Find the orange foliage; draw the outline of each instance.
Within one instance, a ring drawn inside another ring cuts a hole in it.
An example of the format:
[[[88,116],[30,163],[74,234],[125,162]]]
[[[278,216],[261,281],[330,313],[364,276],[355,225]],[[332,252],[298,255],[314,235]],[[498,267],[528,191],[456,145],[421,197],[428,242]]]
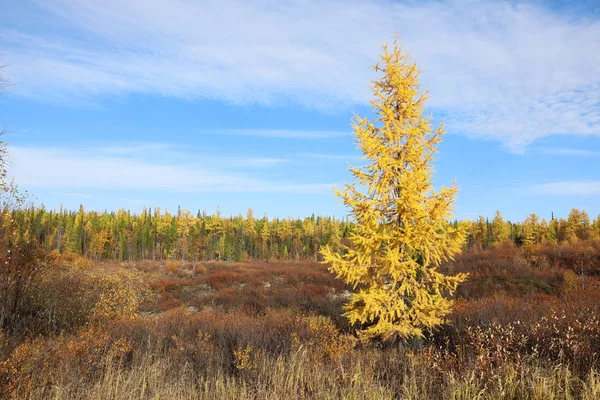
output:
[[[23,398],[33,390],[47,390],[58,379],[85,379],[97,381],[110,362],[123,366],[133,365],[146,354],[154,354],[176,365],[188,365],[195,374],[218,370],[241,379],[252,379],[268,357],[291,357],[301,353],[313,364],[342,369],[364,349],[354,350],[354,339],[342,333],[351,331],[340,316],[344,287],[322,265],[315,263],[268,264],[264,263],[204,263],[205,272],[194,275],[194,265],[181,266],[175,275],[166,272],[163,261],[126,263],[101,263],[87,269],[66,267],[52,272],[36,286],[37,296],[29,302],[29,318],[36,318],[30,326],[32,336],[63,331],[61,335],[39,336],[35,339],[4,335],[0,344],[0,391],[5,397]],[[425,366],[430,376],[442,378],[449,370],[461,374],[470,371],[497,377],[504,365],[560,362],[582,375],[600,362],[600,304],[593,300],[600,298],[600,280],[592,274],[582,274],[567,267],[575,250],[532,247],[528,251],[509,245],[498,245],[488,250],[465,253],[442,267],[457,272],[469,272],[473,278],[458,295],[449,326],[430,334],[429,340],[397,359],[381,357],[364,368],[380,371],[403,371],[414,363]],[[125,300],[130,289],[137,293],[147,284],[154,295],[145,297],[141,308],[150,315],[135,314],[135,308],[141,297],[131,304]],[[42,315],[52,315],[55,331],[40,329]],[[380,378],[391,384],[396,378],[391,374]],[[115,313],[123,306],[127,313]]]

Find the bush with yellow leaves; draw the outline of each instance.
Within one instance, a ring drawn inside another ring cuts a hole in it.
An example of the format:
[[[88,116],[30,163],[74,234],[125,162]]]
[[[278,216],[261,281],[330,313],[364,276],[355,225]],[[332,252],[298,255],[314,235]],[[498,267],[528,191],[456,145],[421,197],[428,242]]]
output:
[[[246,345],[245,347],[241,346],[236,347],[233,351],[234,360],[233,361],[234,367],[239,371],[249,371],[257,369],[257,360],[256,353],[251,345]]]
[[[79,378],[96,378],[102,374],[107,364],[122,365],[127,359],[132,350],[132,344],[125,338],[114,338],[101,328],[89,326],[71,337],[61,336],[53,340],[41,337],[25,341],[14,350],[8,359],[0,363],[0,398],[26,398],[26,393],[31,393],[34,388],[40,389],[50,382],[57,382],[61,377],[75,376]]]
[[[354,347],[356,343],[356,339],[352,336],[341,334],[329,318],[321,316],[310,316],[306,318],[306,325],[305,329],[292,333],[292,347],[298,351],[302,350],[306,351],[311,361],[323,364],[335,364],[340,362],[344,356],[350,352]]]
[[[116,317],[125,317],[134,315],[145,298],[150,294],[150,290],[136,271],[114,268],[93,268],[83,270],[67,267],[46,275],[36,284],[36,289],[28,300],[32,322],[28,323],[38,332],[55,332],[72,331],[88,324],[97,324]]]
[[[59,265],[66,267],[70,267],[83,270],[85,269],[89,269],[93,267],[93,261],[89,258],[73,252],[69,251],[64,252],[59,254],[56,250],[54,252],[58,259]]]
[[[165,263],[165,267],[167,272],[170,273],[175,273],[180,270],[180,265],[178,261],[174,260],[166,260]]]

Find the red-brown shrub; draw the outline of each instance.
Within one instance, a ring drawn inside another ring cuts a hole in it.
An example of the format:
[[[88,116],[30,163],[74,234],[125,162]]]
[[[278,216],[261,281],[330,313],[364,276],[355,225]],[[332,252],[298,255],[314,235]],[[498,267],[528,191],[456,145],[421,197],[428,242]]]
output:
[[[231,286],[235,284],[243,283],[245,279],[244,275],[243,275],[238,272],[230,270],[217,270],[203,277],[203,281],[215,289],[221,289],[227,286]]]

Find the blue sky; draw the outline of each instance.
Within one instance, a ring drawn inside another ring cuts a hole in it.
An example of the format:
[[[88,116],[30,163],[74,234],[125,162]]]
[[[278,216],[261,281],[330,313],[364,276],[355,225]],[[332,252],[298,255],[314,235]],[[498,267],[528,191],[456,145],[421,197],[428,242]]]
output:
[[[460,185],[455,214],[460,219],[492,215],[499,208],[507,219],[520,220],[529,214],[566,216],[572,207],[586,209],[593,218],[600,213],[600,8],[597,1],[516,2],[486,1],[286,1],[92,0],[20,1],[0,0],[4,22],[0,28],[0,64],[7,65],[1,72],[12,86],[0,100],[0,123],[7,124],[12,173],[20,185],[47,207],[106,209],[154,207],[214,211],[219,207],[223,214],[245,214],[247,207],[270,216],[346,215],[330,188],[352,180],[346,166],[361,164],[350,126],[352,115],[369,116],[369,81],[376,76],[370,67],[377,61],[381,46],[396,32],[422,70],[422,87],[430,89],[429,107],[436,121],[445,120],[447,133],[436,161],[435,185],[448,185],[454,180]]]

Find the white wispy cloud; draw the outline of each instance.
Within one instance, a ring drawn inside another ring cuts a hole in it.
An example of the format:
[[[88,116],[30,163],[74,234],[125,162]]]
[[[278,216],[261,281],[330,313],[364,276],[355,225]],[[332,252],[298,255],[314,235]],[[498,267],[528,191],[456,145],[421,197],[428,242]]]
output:
[[[270,105],[293,102],[310,108],[337,109],[367,103],[371,95],[367,83],[374,76],[370,66],[376,61],[380,46],[397,30],[423,70],[422,81],[431,91],[431,106],[446,116],[448,129],[471,137],[497,140],[513,151],[520,151],[537,139],[553,135],[600,135],[600,19],[591,15],[559,14],[537,3],[451,0],[400,3],[380,0],[265,1],[247,2],[240,0],[202,1],[118,0],[40,1],[33,2],[42,11],[28,16],[36,33],[1,27],[3,61],[11,65],[6,70],[17,94],[41,99],[95,101],[105,96],[133,93],[147,93],[186,98],[216,99],[238,104]]]
[[[565,156],[586,157],[593,157],[600,156],[600,151],[580,149],[566,148],[538,148],[534,150],[542,154],[553,155]]]
[[[210,134],[258,137],[288,139],[326,139],[350,136],[351,132],[330,131],[316,130],[299,130],[277,129],[219,129],[206,132]]]
[[[46,147],[22,147],[14,146],[10,148],[11,172],[19,184],[27,188],[65,188],[70,192],[54,192],[54,194],[66,196],[86,196],[72,190],[83,190],[97,188],[114,189],[169,190],[179,192],[319,192],[332,187],[330,183],[303,183],[268,179],[253,173],[248,167],[263,167],[275,165],[286,161],[282,159],[251,158],[221,159],[219,164],[213,159],[201,157],[204,163],[177,162],[181,157],[166,161],[154,158],[132,157],[130,152],[117,152],[109,155],[98,153],[94,147],[87,149],[80,148],[74,149]],[[226,168],[233,165],[244,169]]]
[[[233,158],[231,162],[237,166],[246,167],[271,167],[290,162],[290,159],[274,158],[254,158],[242,159],[238,160]]]
[[[110,154],[135,154],[153,152],[164,152],[175,148],[176,146],[172,144],[164,143],[128,143],[130,144],[125,144],[106,146],[99,147],[98,150],[103,153]]]
[[[349,161],[353,161],[360,160],[362,157],[358,155],[340,154],[317,153],[304,153],[300,156],[304,157],[323,160],[334,160]]]
[[[50,194],[58,196],[70,197],[74,197],[91,198],[92,196],[87,194],[79,193],[73,193],[55,192],[51,192]]]
[[[120,197],[122,198],[118,198],[118,200],[124,202],[129,205],[147,205],[151,203],[147,200],[139,199],[134,199],[126,198]]]
[[[553,195],[600,195],[600,181],[590,180],[588,181],[562,181],[536,185],[532,189],[532,193],[536,194]]]
[[[104,145],[84,143],[78,146],[73,146],[66,149],[52,148],[42,148],[47,152],[61,152],[102,158],[107,157],[114,157],[130,160],[160,162],[171,165],[175,162],[181,164],[200,158],[208,165],[219,166],[251,168],[267,168],[291,162],[291,159],[275,157],[253,156],[246,155],[242,156],[231,155],[225,156],[218,156],[211,152],[195,147],[191,149],[187,146],[180,144],[148,142],[123,142],[108,145]],[[16,148],[17,154],[23,149]]]

